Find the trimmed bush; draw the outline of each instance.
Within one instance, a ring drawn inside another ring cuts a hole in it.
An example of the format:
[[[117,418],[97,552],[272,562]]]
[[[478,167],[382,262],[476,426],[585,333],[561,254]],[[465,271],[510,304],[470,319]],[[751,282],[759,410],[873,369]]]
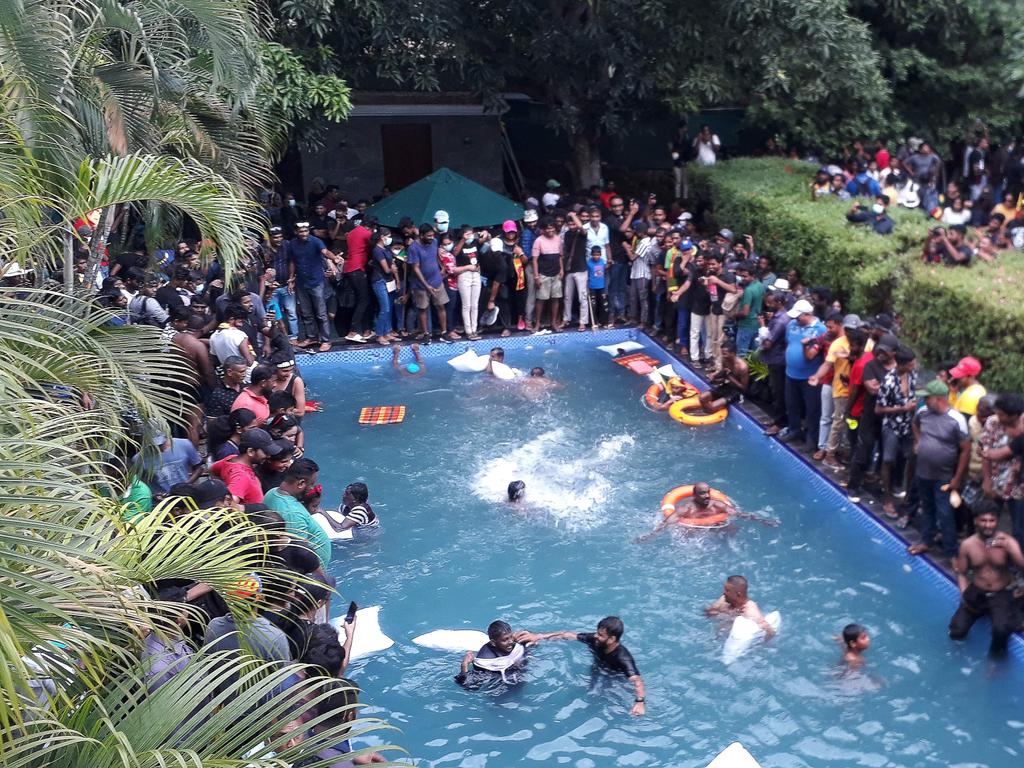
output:
[[[1019,293],[1024,283],[1024,255],[1012,253],[1001,256],[997,265],[976,264],[966,269],[924,265],[919,258],[931,222],[919,211],[891,210],[896,226],[892,236],[878,236],[865,225],[850,225],[844,216],[852,203],[835,200],[810,200],[810,184],[816,170],[815,165],[776,158],[741,159],[721,163],[711,168],[691,167],[691,180],[699,197],[710,204],[716,225],[753,235],[757,250],[773,257],[779,269],[797,268],[807,286],[824,285],[836,292],[852,310],[867,314],[883,310],[900,313],[905,336],[923,358],[932,362],[973,353],[986,366],[982,378],[991,389],[1024,391],[1024,370],[1019,351],[1024,345],[1024,312]]]

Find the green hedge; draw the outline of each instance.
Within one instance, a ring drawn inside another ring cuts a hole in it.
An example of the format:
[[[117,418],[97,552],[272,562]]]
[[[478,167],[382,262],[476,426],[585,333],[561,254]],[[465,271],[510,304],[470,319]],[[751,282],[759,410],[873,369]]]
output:
[[[876,235],[866,226],[846,223],[845,214],[851,204],[832,200],[810,200],[809,184],[816,170],[814,165],[774,158],[744,159],[723,162],[712,168],[691,168],[693,190],[710,205],[714,224],[754,235],[757,250],[772,256],[780,268],[799,270],[807,285],[826,285],[839,293],[852,310],[867,313],[885,310],[900,314],[905,337],[925,359],[932,362],[973,353],[984,363],[983,381],[992,389],[1024,391],[1024,366],[1020,352],[1024,347],[1024,309],[1019,296],[1024,283],[1024,255],[1013,253],[1002,256],[997,264],[976,264],[968,269],[923,265],[919,258],[930,223],[919,211],[894,210],[895,232],[887,237]]]

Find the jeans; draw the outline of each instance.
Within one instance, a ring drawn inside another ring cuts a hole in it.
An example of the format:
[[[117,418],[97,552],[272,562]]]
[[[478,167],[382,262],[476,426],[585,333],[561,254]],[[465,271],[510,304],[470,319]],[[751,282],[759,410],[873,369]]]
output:
[[[825,450],[830,435],[834,404],[831,384],[823,384],[821,387],[821,413],[819,425],[819,429],[818,442],[817,446],[819,450]]]
[[[742,357],[754,347],[754,343],[758,333],[758,328],[745,328],[737,327],[736,332],[736,340],[737,354]]]
[[[607,269],[608,280],[607,291],[611,315],[621,319],[625,316],[627,287],[629,279],[630,264],[612,262]]]
[[[688,309],[683,308],[679,308],[676,312],[674,327],[675,327],[675,340],[680,346],[688,349],[689,343],[690,313]],[[669,301],[667,306],[675,308],[676,304]],[[666,322],[668,322],[669,314],[670,313],[666,312]]]
[[[294,292],[289,292],[287,286],[281,285],[273,291],[273,301],[276,301],[281,310],[282,318],[286,323],[289,335],[294,338],[298,333],[298,321],[296,313],[296,297]]]
[[[300,286],[296,287],[296,295],[303,321],[304,338],[328,342],[330,338],[325,297],[325,287],[322,282],[320,285],[310,287]]]
[[[919,492],[921,506],[918,526],[923,544],[932,547],[937,529],[941,533],[943,554],[950,557],[957,554],[958,544],[955,519],[949,498],[950,494],[939,489],[948,481],[926,479],[918,477],[916,483]]]
[[[571,272],[566,274],[564,282],[563,298],[564,302],[563,313],[563,322],[567,325],[572,321],[572,307],[574,298],[578,297],[579,305],[579,326],[586,326],[590,321],[588,281],[588,272]]]
[[[444,285],[449,300],[443,309],[446,313],[446,326],[449,333],[455,331],[456,323],[456,318],[461,317],[460,294],[459,290],[450,287],[446,278]]]
[[[813,448],[817,448],[818,442],[818,431],[820,419],[821,399],[819,388],[811,386],[806,379],[794,379],[786,376],[786,394],[785,398],[789,429],[792,434],[802,434],[806,436],[807,444]]]
[[[392,332],[392,324],[391,320],[392,312],[391,300],[384,280],[374,280],[372,284],[373,291],[377,301],[378,308],[375,320],[375,325],[374,330],[378,337],[382,337]]]
[[[463,324],[465,332],[469,335],[476,335],[478,331],[479,304],[481,288],[479,271],[469,271],[458,274],[458,286],[461,304]]]
[[[1005,589],[998,592],[986,593],[971,584],[962,594],[961,603],[949,624],[949,636],[955,640],[964,639],[977,619],[985,615],[991,618],[991,633],[990,654],[999,655],[1006,651],[1009,638],[1017,623],[1017,611],[1014,602],[1012,589]]]
[[[649,286],[650,282],[649,278],[631,278],[629,282],[628,292],[629,300],[629,314],[638,324],[643,325],[647,322],[648,308]]]

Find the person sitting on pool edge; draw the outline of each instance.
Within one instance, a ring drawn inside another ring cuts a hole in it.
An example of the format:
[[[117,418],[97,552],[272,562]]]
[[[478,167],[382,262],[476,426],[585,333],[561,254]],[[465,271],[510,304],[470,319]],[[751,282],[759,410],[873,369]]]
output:
[[[737,509],[729,502],[712,498],[710,485],[705,482],[699,482],[693,485],[693,494],[670,515],[661,520],[653,531],[637,540],[638,543],[652,538],[660,533],[671,524],[675,523],[680,517],[697,520],[723,514],[732,516],[737,514]]]
[[[865,663],[863,654],[870,646],[870,637],[867,631],[862,625],[852,623],[845,626],[842,633],[842,639],[844,646],[843,662],[851,668],[861,667]]]
[[[733,341],[728,340],[721,342],[722,360],[722,368],[711,375],[712,388],[700,394],[699,398],[700,404],[706,413],[711,414],[728,408],[730,404],[741,402],[748,389],[749,383],[749,370],[747,362],[737,354],[737,347]]]
[[[521,673],[526,661],[526,637],[530,634],[525,632],[513,633],[511,626],[504,621],[496,620],[489,625],[487,630],[488,640],[476,653],[468,651],[463,658],[460,671],[454,680],[460,685],[469,689],[476,689],[490,682],[495,682],[499,679],[507,685],[515,685],[522,681]]]
[[[519,643],[535,644],[545,640],[576,640],[587,645],[591,651],[597,664],[602,668],[611,672],[624,674],[634,687],[635,697],[630,712],[632,716],[641,716],[645,714],[645,685],[631,653],[620,641],[624,631],[624,625],[620,618],[612,615],[600,620],[594,633],[563,631],[544,633],[521,632],[515,636]]]
[[[755,622],[765,633],[766,638],[773,636],[776,632],[767,622],[757,604],[748,597],[748,583],[746,578],[740,575],[731,575],[726,579],[723,589],[723,594],[711,605],[704,609],[705,616],[724,615],[729,615],[734,617],[743,616]]]
[[[413,343],[410,347],[414,355],[415,361],[403,366],[399,363],[399,359],[401,347],[397,344],[392,344],[391,348],[392,352],[392,367],[402,375],[417,376],[423,375],[426,371],[426,366],[421,354],[419,344]]]

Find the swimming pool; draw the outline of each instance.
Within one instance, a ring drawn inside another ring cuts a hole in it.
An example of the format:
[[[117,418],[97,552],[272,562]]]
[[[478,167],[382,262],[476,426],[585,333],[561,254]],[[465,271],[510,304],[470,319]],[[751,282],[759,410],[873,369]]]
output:
[[[615,364],[593,346],[627,338],[623,331],[504,339],[508,363],[522,369],[538,364],[565,386],[533,399],[516,386],[454,371],[443,362],[468,345],[430,346],[425,376],[398,380],[387,351],[366,349],[301,360],[308,389],[326,410],[307,420],[309,455],[322,466],[326,503],[337,504],[346,482],[364,480],[383,528],[336,546],[332,570],[346,599],[383,606],[380,624],[397,642],[389,651],[356,663],[353,671],[374,713],[402,730],[392,738],[423,766],[501,767],[532,764],[701,767],[733,740],[740,740],[764,766],[1019,766],[1024,752],[1024,666],[1019,655],[995,667],[987,661],[987,623],[978,625],[965,644],[949,642],[944,631],[956,604],[955,591],[925,563],[903,556],[899,545],[780,445],[735,411],[724,424],[691,430],[643,407],[639,400],[648,382]],[[592,678],[589,652],[578,642],[551,643],[536,648],[522,687],[468,692],[453,683],[460,657],[416,647],[410,638],[435,629],[482,628],[501,617],[517,628],[590,630],[606,614],[619,615],[647,686],[647,717],[630,719],[631,688],[623,681]],[[703,479],[728,493],[742,508],[781,520],[779,529],[741,520],[735,530],[633,543],[654,524],[662,495],[672,486]],[[720,660],[723,638],[717,624],[701,615],[731,572],[748,576],[754,600],[783,614],[781,635],[727,667]],[[835,636],[850,620],[866,624],[874,638],[865,674],[840,677]],[[407,404],[407,420],[398,426],[359,427],[355,420],[360,406]],[[526,480],[528,505],[516,511],[502,502],[509,479]],[[648,343],[648,353],[666,360],[665,352]]]

